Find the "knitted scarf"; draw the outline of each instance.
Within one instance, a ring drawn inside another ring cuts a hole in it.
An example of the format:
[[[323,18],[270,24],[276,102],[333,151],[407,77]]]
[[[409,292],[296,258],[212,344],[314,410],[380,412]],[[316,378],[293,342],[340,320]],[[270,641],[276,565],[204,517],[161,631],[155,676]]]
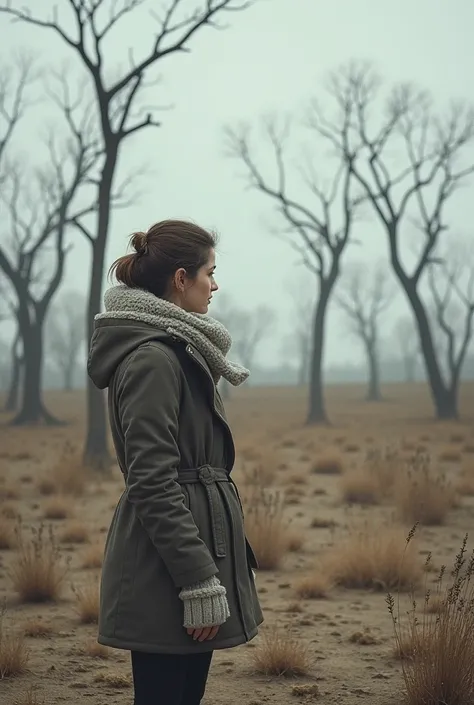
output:
[[[227,360],[226,356],[232,344],[232,339],[225,326],[215,319],[206,315],[191,313],[168,301],[157,297],[142,289],[131,288],[121,284],[107,290],[104,297],[105,312],[95,316],[95,320],[108,319],[129,319],[143,322],[180,338],[194,345],[206,361],[216,384],[222,377],[235,386],[242,384],[249,375],[249,371],[237,363]]]

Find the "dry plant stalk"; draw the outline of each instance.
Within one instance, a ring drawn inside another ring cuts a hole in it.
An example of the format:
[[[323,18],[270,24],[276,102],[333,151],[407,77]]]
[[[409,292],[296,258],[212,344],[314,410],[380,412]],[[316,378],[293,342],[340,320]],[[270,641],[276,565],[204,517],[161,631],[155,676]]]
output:
[[[4,620],[6,612],[5,603],[0,610],[0,680],[23,673],[26,669],[28,661],[29,654],[22,634],[16,634],[12,632],[6,632],[4,625]]]
[[[87,469],[84,467],[80,453],[69,441],[64,444],[63,450],[56,463],[51,469],[46,479],[51,480],[55,488],[57,493],[76,497],[83,495],[85,489],[88,473]]]
[[[272,675],[290,677],[306,675],[310,669],[310,660],[307,646],[292,636],[287,629],[281,630],[275,627],[262,634],[261,641],[254,650],[252,655],[256,672],[267,676]]]
[[[400,476],[396,486],[395,497],[397,508],[402,520],[413,524],[417,522],[427,526],[443,524],[449,511],[455,505],[456,493],[443,474],[438,471],[434,471],[431,462],[431,457],[427,454],[417,452],[410,460]]]
[[[433,595],[426,585],[423,603],[419,605],[412,593],[412,607],[402,622],[399,595],[397,601],[390,593],[386,598],[393,625],[397,651],[402,655],[407,642],[412,644],[411,657],[402,659],[402,671],[405,684],[407,705],[446,703],[455,705],[474,702],[474,670],[472,666],[474,658],[474,585],[472,579],[474,572],[474,551],[467,557],[467,534],[455,559],[448,584],[445,584],[446,566],[441,567]],[[444,607],[435,614],[429,609],[433,599]],[[431,560],[431,555],[427,556],[427,565]]]
[[[17,553],[11,565],[10,572],[14,588],[22,602],[37,603],[52,601],[56,601],[60,595],[61,590],[68,568],[68,564],[63,563],[61,554],[56,544],[54,535],[51,525],[46,535],[42,523],[38,529],[31,528],[31,539],[26,541],[20,522],[16,530],[18,549]]]
[[[321,569],[334,584],[353,589],[389,590],[397,587],[401,590],[409,590],[420,583],[422,576],[422,565],[419,561],[413,543],[404,551],[401,544],[399,527],[388,525],[374,525],[364,521],[361,527],[353,526],[348,536],[328,552],[321,562]]]
[[[284,517],[283,503],[278,493],[273,494],[266,492],[263,488],[255,487],[251,493],[244,493],[243,500],[245,511],[245,523],[246,533],[256,555],[261,570],[275,570],[280,567],[282,560],[288,549],[288,525]]]
[[[98,580],[93,580],[83,587],[79,588],[72,586],[72,589],[76,597],[76,608],[81,624],[94,624],[98,622],[99,612],[99,587]]]

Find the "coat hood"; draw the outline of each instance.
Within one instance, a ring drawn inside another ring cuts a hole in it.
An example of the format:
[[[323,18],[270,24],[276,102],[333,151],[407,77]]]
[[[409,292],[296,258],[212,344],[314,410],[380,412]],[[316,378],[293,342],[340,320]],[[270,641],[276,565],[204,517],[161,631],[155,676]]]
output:
[[[140,346],[151,341],[171,342],[172,338],[170,334],[153,326],[138,321],[123,319],[104,319],[95,321],[95,326],[90,345],[87,366],[88,375],[99,389],[107,388],[113,375],[120,364],[127,356]]]

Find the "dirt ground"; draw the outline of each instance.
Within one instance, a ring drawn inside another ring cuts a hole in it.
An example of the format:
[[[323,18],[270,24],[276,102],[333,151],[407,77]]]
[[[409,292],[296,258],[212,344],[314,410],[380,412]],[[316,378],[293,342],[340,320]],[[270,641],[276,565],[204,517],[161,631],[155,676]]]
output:
[[[266,621],[259,636],[251,644],[215,654],[205,701],[206,705],[264,704],[283,705],[314,700],[328,705],[361,702],[371,705],[401,703],[403,686],[400,663],[394,656],[393,628],[385,601],[386,591],[355,590],[334,586],[323,599],[300,599],[295,593],[295,583],[324,555],[337,548],[356,519],[368,519],[377,526],[394,513],[390,502],[370,506],[350,505],[341,498],[341,478],[346,471],[364,464],[368,449],[396,445],[407,452],[421,446],[443,468],[454,487],[470,466],[474,477],[474,384],[465,384],[462,390],[462,422],[434,423],[427,390],[422,384],[386,387],[384,403],[366,403],[362,386],[329,387],[328,410],[334,425],[322,428],[303,427],[306,400],[304,389],[239,389],[226,405],[235,436],[238,454],[235,476],[239,486],[246,484],[245,463],[260,460],[268,465],[272,485],[287,492],[289,487],[299,487],[285,508],[285,517],[302,540],[286,554],[279,570],[259,570],[257,581]],[[61,500],[67,515],[64,519],[45,519],[45,512],[55,499],[41,483],[63,463],[74,462],[74,448],[80,448],[83,438],[83,394],[46,394],[47,405],[69,425],[54,428],[14,429],[5,425],[6,416],[0,417],[0,517],[15,522],[20,515],[24,528],[52,525],[60,550],[59,560],[69,564],[60,599],[56,603],[22,604],[12,586],[11,571],[18,550],[14,547],[0,551],[0,600],[6,599],[5,631],[35,634],[25,637],[29,658],[25,673],[0,681],[0,705],[75,703],[126,705],[132,702],[129,653],[113,650],[95,651],[95,624],[83,624],[78,613],[78,595],[96,587],[101,567],[82,567],[96,550],[100,554],[108,525],[122,488],[122,479],[115,468],[110,479],[89,481],[84,492]],[[258,675],[255,671],[253,657],[266,631],[276,626],[306,646],[310,661],[309,674],[296,678]],[[460,489],[460,497],[443,524],[420,529],[417,548],[421,559],[432,550],[434,565],[451,564],[465,534],[472,527],[474,497]],[[342,462],[343,475],[314,473],[314,465],[329,455]],[[298,692],[294,685],[317,684],[318,694]],[[410,527],[400,522],[400,542]],[[372,639],[357,639],[359,633],[371,634]]]

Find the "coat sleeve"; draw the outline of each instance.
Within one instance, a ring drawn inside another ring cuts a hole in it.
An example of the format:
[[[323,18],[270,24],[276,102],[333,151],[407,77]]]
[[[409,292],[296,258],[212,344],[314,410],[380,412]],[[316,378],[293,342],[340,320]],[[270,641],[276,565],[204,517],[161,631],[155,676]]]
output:
[[[200,537],[191,512],[185,505],[183,492],[177,480],[177,470],[180,459],[178,440],[180,385],[177,372],[169,355],[156,345],[148,344],[138,348],[129,360],[118,385],[117,399],[119,416],[124,436],[126,469],[128,473],[126,490],[128,499],[134,507],[137,516],[166,566],[176,587],[183,587],[206,579],[216,574],[218,570],[209,550]]]

